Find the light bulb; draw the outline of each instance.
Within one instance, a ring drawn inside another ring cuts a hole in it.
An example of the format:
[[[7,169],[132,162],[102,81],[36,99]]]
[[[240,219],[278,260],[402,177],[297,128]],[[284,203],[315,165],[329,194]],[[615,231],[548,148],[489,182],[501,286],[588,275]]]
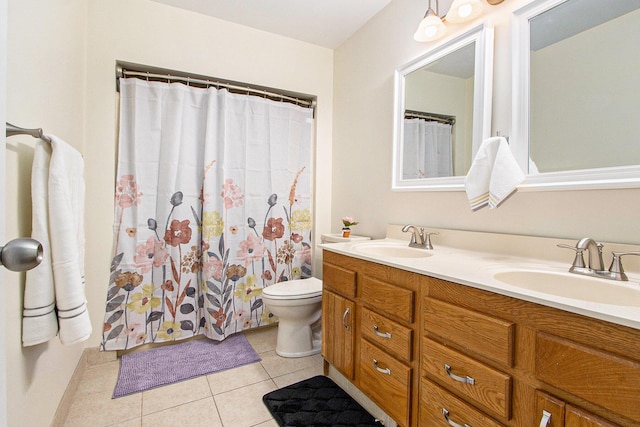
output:
[[[414,35],[414,39],[419,42],[426,42],[435,40],[441,37],[445,33],[446,29],[441,19],[430,9],[424,19],[420,23],[418,28]]]
[[[453,23],[461,23],[475,18],[482,13],[482,2],[479,0],[454,0],[449,11],[446,16],[446,21]]]
[[[471,15],[472,10],[473,10],[472,6],[468,4],[465,4],[458,9],[458,15],[462,18],[466,18]]]

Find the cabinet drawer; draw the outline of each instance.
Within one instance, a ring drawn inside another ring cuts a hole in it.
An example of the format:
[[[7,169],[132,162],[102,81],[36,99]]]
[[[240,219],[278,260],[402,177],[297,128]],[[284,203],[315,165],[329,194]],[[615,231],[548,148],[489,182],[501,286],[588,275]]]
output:
[[[385,317],[363,307],[361,314],[361,327],[362,335],[378,345],[378,346],[408,362],[412,361],[412,343],[413,331]]]
[[[361,297],[364,303],[371,305],[393,317],[397,318],[408,323],[413,323],[414,313],[414,292],[388,283],[376,280],[363,275],[361,286]]]
[[[412,370],[402,363],[377,347],[365,340],[361,340],[360,377],[360,383],[362,390],[390,416],[399,424],[405,426],[409,426],[409,414],[411,378]]]
[[[328,263],[323,263],[323,286],[327,288],[331,289],[344,296],[352,298],[356,296],[356,272],[339,267]]]
[[[600,406],[611,410],[629,418],[636,422],[640,422],[640,363],[627,359],[548,334],[539,331],[536,337],[535,360],[535,375],[540,380]]]
[[[514,331],[515,327],[513,323],[479,313],[431,298],[425,298],[424,321],[425,332],[429,335],[435,335],[455,343],[462,348],[483,356],[507,366],[513,366]]]
[[[431,427],[458,425],[462,426],[466,425],[476,427],[498,427],[503,426],[484,414],[429,380],[423,378],[421,382],[420,405],[420,426]]]
[[[488,411],[509,420],[511,412],[511,377],[449,348],[443,346],[427,338],[423,338],[422,359],[422,372],[426,375],[455,390],[476,405]]]
[[[532,425],[536,426],[555,427],[617,427],[617,425],[612,423],[586,411],[565,402],[540,390],[536,390],[536,410]]]

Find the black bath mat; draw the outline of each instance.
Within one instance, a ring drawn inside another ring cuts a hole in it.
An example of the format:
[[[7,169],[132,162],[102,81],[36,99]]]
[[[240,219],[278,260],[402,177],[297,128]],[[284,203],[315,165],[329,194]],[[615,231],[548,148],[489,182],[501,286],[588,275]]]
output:
[[[319,375],[271,392],[263,396],[263,401],[275,419],[281,427],[352,427],[383,426],[379,422],[328,377]]]

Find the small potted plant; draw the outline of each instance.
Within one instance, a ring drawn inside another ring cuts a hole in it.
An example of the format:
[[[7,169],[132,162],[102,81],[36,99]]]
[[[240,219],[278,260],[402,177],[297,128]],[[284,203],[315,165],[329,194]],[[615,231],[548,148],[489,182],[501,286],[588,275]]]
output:
[[[358,222],[356,222],[354,218],[347,216],[346,216],[342,218],[343,225],[342,232],[342,237],[347,238],[350,236],[350,227],[358,224]]]

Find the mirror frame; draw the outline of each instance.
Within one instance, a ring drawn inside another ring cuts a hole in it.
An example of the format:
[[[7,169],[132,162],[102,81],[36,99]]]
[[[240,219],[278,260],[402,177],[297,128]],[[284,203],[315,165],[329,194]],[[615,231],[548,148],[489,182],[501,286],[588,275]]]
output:
[[[416,179],[402,179],[403,157],[404,123],[405,101],[405,76],[465,46],[475,42],[474,87],[472,140],[472,151],[474,155],[483,140],[489,137],[491,133],[492,92],[493,84],[493,63],[494,33],[493,28],[481,23],[460,35],[442,43],[397,69],[394,75],[394,123],[392,185],[392,191],[464,191],[464,176],[459,176]]]
[[[520,166],[524,171],[528,171],[529,148],[530,56],[530,29],[529,20],[569,0],[535,0],[512,13],[512,57],[513,61],[512,76],[512,136],[510,145],[513,153]],[[535,175],[528,175],[524,182],[519,186],[519,190],[542,191],[572,190],[618,188],[633,188],[640,187],[640,165],[630,166],[600,168],[542,173]]]

